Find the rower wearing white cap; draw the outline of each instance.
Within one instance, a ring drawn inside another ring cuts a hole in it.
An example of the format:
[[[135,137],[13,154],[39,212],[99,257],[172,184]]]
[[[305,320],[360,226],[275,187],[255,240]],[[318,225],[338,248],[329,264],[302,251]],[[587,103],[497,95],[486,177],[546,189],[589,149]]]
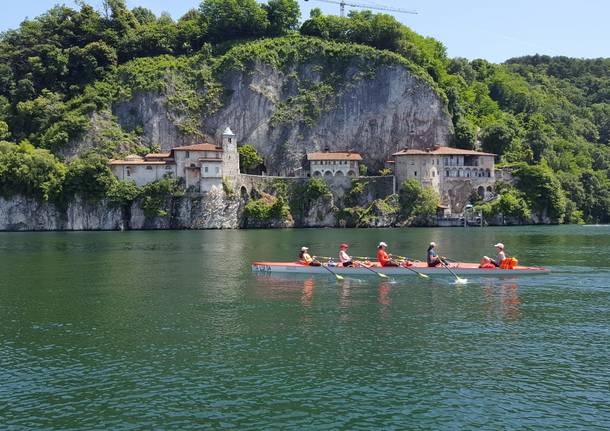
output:
[[[399,264],[393,260],[390,259],[390,255],[386,252],[387,244],[384,242],[380,242],[378,246],[377,253],[377,259],[382,267],[395,267],[399,266]]]
[[[504,244],[500,242],[494,245],[497,254],[495,259],[490,258],[486,256],[483,257],[481,261],[481,265],[485,264],[486,263],[491,263],[496,267],[500,267],[502,263],[503,260],[506,259],[505,250]]]
[[[428,248],[427,253],[427,261],[428,267],[435,267],[442,264],[446,264],[443,257],[439,257],[435,249],[436,245],[436,243],[435,242],[431,242]]]
[[[299,256],[301,263],[311,266],[318,266],[322,265],[316,260],[315,259],[315,255],[313,258],[309,253],[309,248],[304,246],[301,249]]]

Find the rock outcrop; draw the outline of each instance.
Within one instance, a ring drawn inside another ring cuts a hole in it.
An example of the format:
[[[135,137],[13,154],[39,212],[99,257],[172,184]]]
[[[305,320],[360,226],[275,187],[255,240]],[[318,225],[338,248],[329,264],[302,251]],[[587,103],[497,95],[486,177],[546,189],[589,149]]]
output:
[[[384,161],[389,159],[391,154],[405,147],[424,148],[434,145],[448,145],[453,131],[451,121],[443,102],[428,84],[416,77],[402,66],[386,66],[379,68],[372,78],[357,77],[358,69],[351,67],[343,78],[348,84],[321,107],[321,115],[311,124],[293,122],[274,124],[273,117],[281,103],[298,94],[290,83],[295,75],[316,82],[320,79],[314,71],[315,64],[301,65],[285,73],[281,73],[264,64],[257,63],[252,69],[242,73],[232,73],[224,82],[231,95],[223,108],[212,116],[203,120],[204,129],[211,134],[221,130],[223,125],[230,124],[239,132],[239,139],[255,146],[261,155],[265,158],[268,172],[272,174],[285,174],[301,166],[303,155],[307,152],[326,149],[339,150],[351,149],[362,153],[366,164],[374,171],[382,168]]]
[[[237,54],[230,51],[215,64],[213,73],[209,73],[208,82],[178,94],[173,81],[177,79],[175,73],[167,73],[164,91],[133,91],[130,99],[115,102],[111,110],[121,128],[127,132],[136,131],[143,145],[159,145],[164,150],[205,139],[218,142],[224,129],[229,125],[237,133],[239,142],[252,144],[264,158],[267,173],[271,175],[286,175],[302,167],[305,153],[318,150],[352,150],[361,152],[371,172],[377,172],[394,152],[407,147],[420,148],[449,144],[453,133],[452,122],[445,102],[431,82],[419,75],[404,61],[385,52],[362,47],[344,54],[340,45],[320,46],[320,53],[314,49],[319,40],[296,38],[284,43],[300,44],[297,53],[286,53],[273,46],[265,47],[264,52],[275,50],[276,60],[257,57],[257,42],[237,48]],[[84,139],[96,141],[90,132]],[[218,88],[223,88],[222,97],[216,95]],[[182,98],[189,99],[180,104],[176,103]],[[301,48],[310,52],[301,55]],[[202,103],[209,99],[215,102]]]

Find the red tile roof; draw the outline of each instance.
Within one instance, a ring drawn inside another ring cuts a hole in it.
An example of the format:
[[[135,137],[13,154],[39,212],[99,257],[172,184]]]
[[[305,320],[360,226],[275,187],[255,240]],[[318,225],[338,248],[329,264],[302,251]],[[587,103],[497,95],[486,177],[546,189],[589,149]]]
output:
[[[311,161],[332,160],[342,160],[361,161],[362,159],[361,155],[356,152],[316,152],[307,154],[307,159]]]
[[[110,160],[109,164],[112,165],[159,165],[172,164],[172,162],[160,161],[154,160],[156,161],[136,160]]]
[[[150,153],[145,156],[146,159],[153,158],[157,159],[158,158],[169,158],[171,153],[169,152],[165,153]]]
[[[489,156],[494,156],[497,154],[455,148],[451,147],[440,147],[426,151],[427,150],[410,149],[404,150],[394,153],[393,156],[412,155],[466,155]]]
[[[220,158],[199,158],[198,161],[211,162],[222,162],[222,159]]]

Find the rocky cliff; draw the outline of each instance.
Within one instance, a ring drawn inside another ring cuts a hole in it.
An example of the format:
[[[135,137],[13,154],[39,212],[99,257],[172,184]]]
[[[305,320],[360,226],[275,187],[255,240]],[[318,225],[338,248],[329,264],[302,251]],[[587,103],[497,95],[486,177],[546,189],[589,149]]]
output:
[[[204,138],[219,140],[221,131],[228,125],[236,132],[241,143],[250,143],[263,155],[268,173],[282,175],[301,167],[306,152],[328,148],[332,150],[356,150],[363,154],[365,163],[374,171],[380,169],[392,153],[405,147],[424,148],[435,144],[448,145],[453,131],[452,123],[443,98],[433,83],[403,59],[390,53],[352,45],[322,43],[316,39],[298,37],[281,42],[262,41],[240,46],[204,65],[198,64],[182,73],[193,73],[196,67],[207,80],[188,80],[173,71],[165,77],[165,91],[135,89],[131,97],[113,104],[112,111],[123,130],[140,129],[142,141],[146,144],[158,144],[164,149],[195,142]],[[185,82],[197,82],[197,86],[185,90]],[[260,51],[273,54],[272,58],[261,56]],[[95,139],[89,135],[86,140]]]

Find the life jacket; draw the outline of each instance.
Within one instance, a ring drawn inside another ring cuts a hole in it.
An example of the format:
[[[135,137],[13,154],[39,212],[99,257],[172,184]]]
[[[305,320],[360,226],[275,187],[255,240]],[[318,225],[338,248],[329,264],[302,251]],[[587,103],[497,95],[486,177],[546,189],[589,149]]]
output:
[[[517,266],[518,262],[517,258],[512,257],[508,257],[504,259],[503,259],[500,265],[501,270],[502,269],[513,269]]]
[[[494,269],[496,268],[494,264],[490,262],[479,266],[479,268],[486,269]]]

